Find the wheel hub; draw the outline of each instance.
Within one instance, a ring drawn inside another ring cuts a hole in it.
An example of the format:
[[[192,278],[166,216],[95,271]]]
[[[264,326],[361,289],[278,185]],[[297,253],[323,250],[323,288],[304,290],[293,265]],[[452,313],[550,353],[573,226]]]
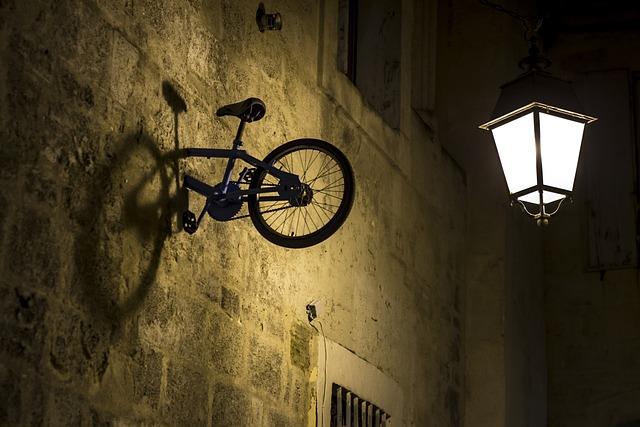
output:
[[[294,206],[298,207],[302,207],[306,206],[310,204],[313,198],[313,191],[308,184],[303,183],[301,186],[301,190],[299,194],[294,198],[290,199],[290,203]]]

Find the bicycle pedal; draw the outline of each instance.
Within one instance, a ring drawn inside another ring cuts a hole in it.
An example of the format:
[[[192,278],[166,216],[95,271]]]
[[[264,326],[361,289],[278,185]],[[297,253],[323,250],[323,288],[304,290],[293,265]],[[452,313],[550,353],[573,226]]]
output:
[[[190,234],[194,234],[197,231],[198,225],[195,214],[189,210],[183,212],[182,218],[183,226],[184,231]]]

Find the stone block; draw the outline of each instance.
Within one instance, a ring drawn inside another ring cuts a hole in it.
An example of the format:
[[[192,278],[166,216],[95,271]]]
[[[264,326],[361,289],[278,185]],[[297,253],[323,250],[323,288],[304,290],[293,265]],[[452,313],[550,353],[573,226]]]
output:
[[[43,297],[30,291],[25,290],[18,288],[5,288],[0,291],[2,298],[0,305],[3,309],[3,320],[16,322],[17,326],[28,328],[39,328],[43,327],[44,318],[47,310],[47,300]]]
[[[88,411],[88,404],[84,398],[66,389],[54,389],[49,395],[49,400],[46,413],[47,424],[50,426],[60,426],[79,427],[83,425],[83,419],[86,419],[85,411]]]
[[[208,406],[209,402],[208,391],[209,388],[207,379],[202,373],[180,364],[173,362],[168,365],[166,392],[166,397],[164,405],[163,412],[166,418],[172,420],[170,424],[177,425],[205,425],[208,412]]]
[[[206,81],[211,74],[215,74],[215,65],[221,66],[220,61],[213,57],[214,53],[213,47],[216,41],[211,34],[203,28],[199,27],[194,27],[191,35],[187,59],[190,68],[202,79]]]
[[[44,204],[47,208],[51,208],[57,205],[57,188],[56,181],[45,176],[48,173],[40,167],[37,166],[27,173],[26,179],[28,191],[36,201]]]
[[[13,288],[1,288],[0,292],[2,315],[0,322],[0,351],[12,358],[26,363],[34,367],[39,365],[44,346],[46,334],[46,329],[44,320],[47,309],[47,300],[32,293]]]
[[[282,351],[274,346],[260,342],[256,337],[251,340],[249,362],[250,383],[256,388],[267,393],[275,399],[279,399],[280,395],[283,357],[282,356]]]
[[[272,427],[294,427],[298,425],[285,415],[281,413],[274,411],[269,411],[265,421],[265,425]]]
[[[113,418],[111,415],[95,408],[90,408],[89,413],[89,425],[93,427],[110,427],[114,425]]]
[[[245,297],[242,307],[242,315],[243,321],[255,325],[256,328],[267,332],[280,339],[284,339],[285,331],[283,323],[283,314],[279,305],[282,300],[274,298],[269,299],[265,298],[260,298],[259,300],[249,301]]]
[[[221,301],[222,297],[221,292],[221,287],[209,280],[199,280],[198,286],[202,294],[210,301],[217,304],[221,305]]]
[[[164,289],[156,286],[153,286],[147,295],[140,314],[140,328],[153,328],[161,331],[167,328],[170,321],[175,314],[177,309],[176,304],[177,295],[173,292],[168,292]]]
[[[447,390],[445,397],[445,408],[449,414],[449,418],[450,426],[454,427],[458,427],[461,425],[460,402],[460,393],[456,390],[451,387],[450,386]]]
[[[75,76],[67,70],[60,70],[58,78],[59,80],[61,95],[68,102],[72,105],[81,109],[85,109],[83,112],[88,113],[87,109],[91,109],[95,104],[94,94],[91,86],[79,83]]]
[[[5,197],[1,194],[0,195],[0,246],[1,248],[3,243],[4,237],[4,226],[7,215],[8,209],[8,203]]]
[[[20,424],[22,410],[21,403],[20,378],[14,371],[1,364],[0,365],[0,425],[7,426]]]
[[[102,17],[96,8],[80,4],[78,8],[71,11],[70,22],[62,24],[64,28],[69,28],[73,35],[75,49],[69,53],[70,66],[75,73],[93,82],[97,85],[108,88],[109,63],[111,59],[113,35],[114,30]],[[60,48],[64,49],[63,43]]]
[[[0,137],[5,143],[0,145],[0,164],[4,165],[0,170],[0,179],[6,182],[14,183],[19,170],[22,164],[20,157],[19,146],[16,142],[18,138],[14,133],[9,132],[9,129],[4,129],[0,130]]]
[[[49,340],[48,358],[50,367],[64,380],[71,380],[82,375],[83,368],[82,363],[82,352],[80,348],[79,337],[79,330],[80,318],[76,315],[61,316],[53,321],[54,323]]]
[[[261,402],[251,399],[247,393],[234,385],[224,384],[221,383],[214,386],[212,411],[212,421],[211,425],[214,427],[230,426],[239,427],[250,427],[262,425],[262,414],[263,410]]]
[[[286,376],[286,381],[283,382],[284,386],[284,393],[283,400],[295,414],[305,414],[307,411],[309,397],[308,392],[309,388],[309,384],[307,379],[298,373],[298,370],[292,369],[288,369]]]
[[[241,373],[245,358],[244,354],[245,348],[245,331],[237,322],[223,315],[214,314],[211,319],[211,334],[205,338],[211,347],[211,357],[210,362],[212,367],[217,371],[228,375],[237,376]]]
[[[80,315],[67,311],[58,311],[50,314],[50,322],[54,325],[51,329],[48,337],[49,347],[48,359],[50,368],[63,380],[76,383],[87,383],[91,384],[100,382],[107,369],[109,361],[111,330],[106,326],[83,319]]]
[[[38,211],[30,209],[20,212],[20,221],[12,227],[9,239],[9,246],[11,250],[11,254],[6,261],[9,271],[13,273],[17,280],[29,286],[51,289],[57,285],[59,268],[58,249],[54,228],[49,217],[42,215]]]
[[[21,425],[28,426],[41,426],[45,424],[46,416],[46,389],[42,382],[41,377],[37,374],[26,371],[21,371],[21,398],[22,402],[21,419]]]
[[[119,18],[123,18],[123,15],[133,15],[133,0],[97,0],[97,4],[104,10],[113,15]]]
[[[132,93],[137,76],[137,69],[140,56],[138,49],[134,46],[118,32],[114,32],[113,51],[112,56],[110,89],[113,99],[122,105],[126,105],[128,100]]]
[[[232,317],[237,318],[239,314],[240,310],[240,298],[237,292],[227,287],[222,286],[221,299],[221,306],[225,312],[226,312]]]
[[[151,349],[138,348],[132,357],[133,361],[132,370],[134,400],[144,405],[148,405],[153,408],[157,408],[159,403],[162,373],[162,355]]]
[[[299,323],[295,323],[291,328],[290,335],[290,355],[292,364],[297,367],[305,371],[309,370],[310,358],[310,351],[309,346],[311,338],[311,333],[309,328]]]
[[[310,398],[309,393],[309,386],[308,382],[304,379],[296,378],[293,383],[292,394],[292,404],[295,414],[306,414],[308,410],[309,402]]]

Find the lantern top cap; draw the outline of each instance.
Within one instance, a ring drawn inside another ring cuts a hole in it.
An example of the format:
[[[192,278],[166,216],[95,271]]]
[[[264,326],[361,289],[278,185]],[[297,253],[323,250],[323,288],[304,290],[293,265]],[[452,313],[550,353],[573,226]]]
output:
[[[501,86],[501,91],[490,121],[480,126],[481,129],[488,130],[497,124],[530,110],[550,111],[586,123],[594,122],[596,118],[579,113],[582,109],[580,104],[573,90],[570,82],[563,80],[543,71],[534,69],[526,72],[514,80]]]

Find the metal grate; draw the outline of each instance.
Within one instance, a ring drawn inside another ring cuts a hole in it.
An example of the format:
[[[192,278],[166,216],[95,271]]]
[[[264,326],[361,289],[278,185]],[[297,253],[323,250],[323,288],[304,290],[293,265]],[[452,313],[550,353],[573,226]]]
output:
[[[331,427],[387,427],[390,419],[390,415],[376,405],[360,397],[346,388],[332,383],[331,410]]]

